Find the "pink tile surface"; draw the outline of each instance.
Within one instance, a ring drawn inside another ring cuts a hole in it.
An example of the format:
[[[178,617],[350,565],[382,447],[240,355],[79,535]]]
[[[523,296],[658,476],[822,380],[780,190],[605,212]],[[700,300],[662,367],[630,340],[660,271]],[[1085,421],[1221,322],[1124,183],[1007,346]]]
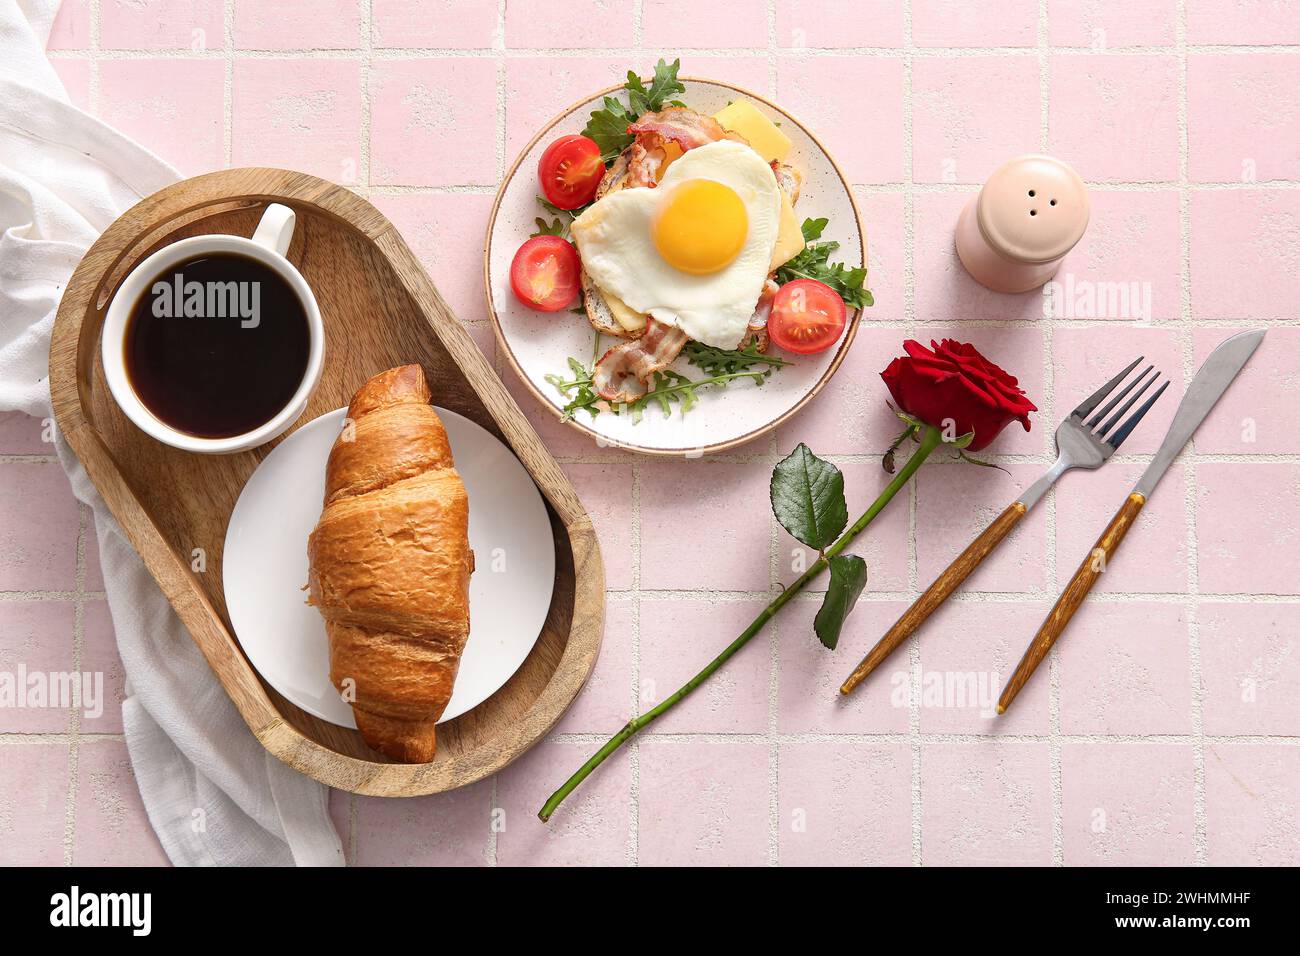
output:
[[[491,196],[472,193],[414,193],[384,194],[373,194],[370,201],[392,221],[434,281],[440,293],[463,322],[485,321],[488,317],[481,276],[482,250],[486,222],[491,206]]]
[[[630,793],[630,765],[627,751],[611,756],[585,786],[568,798],[544,826],[535,817],[548,795],[561,785],[570,773],[590,756],[595,749],[591,744],[545,740],[497,775],[497,802],[492,815],[497,832],[497,863],[507,866],[540,865],[573,865],[604,866],[621,865],[626,861],[633,817]]]
[[[1043,467],[1016,464],[1004,465],[1007,471],[959,462],[926,463],[918,476],[916,493],[917,553],[917,580],[922,587],[927,587],[1011,502],[1043,472]],[[990,558],[986,559],[966,581],[964,588],[976,591],[1025,592],[1048,586],[1045,567],[1046,510],[1037,507],[1023,518]]]
[[[1002,0],[978,5],[947,0],[741,0],[730,9],[679,0],[304,0],[65,0],[48,46],[71,98],[189,173],[231,165],[288,165],[356,187],[392,219],[572,479],[598,528],[609,590],[604,644],[595,673],[549,739],[489,782],[427,800],[389,801],[335,794],[330,807],[358,864],[889,863],[1182,863],[1300,863],[1297,655],[1293,630],[1299,497],[1294,420],[1300,381],[1300,163],[1297,159],[1300,20],[1294,0]],[[554,113],[662,57],[682,57],[684,73],[717,78],[774,98],[822,139],[856,188],[876,301],[842,370],[815,403],[771,437],[713,461],[661,462],[602,447],[556,419],[525,390],[493,339],[480,282],[482,235],[497,182],[522,147]],[[105,676],[105,713],[70,724],[66,712],[0,710],[0,731],[28,735],[0,744],[0,862],[161,862],[118,739],[123,685],[94,537],[33,419],[0,414],[0,672],[14,655],[44,671],[71,668],[80,619],[80,668]],[[710,659],[809,554],[767,518],[770,465],[801,440],[841,464],[855,515],[884,481],[878,457],[898,430],[877,375],[907,337],[970,340],[1018,377],[1041,408],[1030,434],[1013,426],[987,452],[1012,474],[936,460],[852,548],[869,560],[868,587],[832,653],[811,634],[817,595],[798,598],[742,653],[635,747],[610,759],[545,827],[534,819],[542,800],[635,710],[647,708]],[[922,587],[1050,461],[1055,420],[1139,352],[1173,377],[1173,388],[1103,471],[1069,475],[953,601],[851,698],[837,686]],[[973,283],[955,257],[951,235],[959,210],[999,162],[1046,147],[1092,181],[1090,229],[1059,272],[1055,312],[1041,292],[1001,296]],[[988,718],[981,694],[996,694],[1057,593],[1157,446],[1189,374],[1227,334],[1266,323],[1271,334],[1162,484],[1049,664],[1003,718]],[[76,777],[69,778],[69,737],[79,732]],[[84,566],[78,574],[78,524],[85,520]]]
[[[1177,60],[1171,56],[1107,56],[1066,54],[1052,57],[1050,71],[1052,90],[1049,137],[1051,152],[1067,158],[1085,180],[1174,180],[1178,173],[1177,94]],[[1089,116],[1088,123],[1078,122],[1078,116]]]
[[[1189,177],[1195,181],[1253,182],[1296,178],[1300,173],[1300,155],[1286,145],[1300,139],[1300,52],[1243,56],[1233,54],[1189,56],[1187,66],[1188,82]]]
[[[781,454],[789,454],[801,441],[821,457],[841,455],[872,455],[876,460],[869,470],[880,471],[879,460],[905,426],[889,408],[887,394],[880,395],[880,374],[896,354],[901,354],[901,341],[908,336],[897,328],[877,329],[865,317],[849,352],[839,370],[824,388],[817,401],[811,402],[794,418],[776,430],[776,444]]]
[[[10,462],[0,462],[0,590],[72,590],[76,583],[76,554],[79,529],[78,505],[60,465],[56,462]]]
[[[635,37],[633,19],[634,3],[630,0],[516,0],[506,5],[505,40],[508,47],[524,49],[624,47],[631,45]]]
[[[376,47],[391,48],[484,48],[492,46],[498,24],[498,3],[493,0],[372,0],[373,40]]]
[[[910,717],[909,701],[912,683],[906,652],[902,650],[870,677],[852,696],[842,696],[838,689],[851,670],[907,607],[902,602],[881,602],[860,600],[844,626],[836,651],[828,651],[817,638],[812,623],[821,602],[796,601],[784,611],[772,626],[778,641],[778,732],[791,734],[810,733],[906,733]]]
[[[765,742],[742,739],[723,742],[647,738],[639,745],[640,803],[638,835],[640,864],[655,866],[709,865],[716,866],[752,866],[765,864],[768,857],[768,746]]]
[[[964,56],[917,59],[913,65],[912,90],[913,116],[913,148],[912,177],[918,183],[980,183],[1009,156],[1038,151],[1040,119],[1038,66],[1034,59],[1022,56]],[[990,88],[1000,91],[996,98],[985,95]]]
[[[578,464],[565,465],[565,471],[581,498],[595,526],[605,567],[606,587],[610,590],[632,589],[634,582],[634,556],[633,531],[629,519],[634,513],[633,499],[635,478],[632,465],[626,463]]]
[[[125,743],[114,740],[82,741],[78,751],[76,813],[77,823],[73,848],[73,864],[81,866],[146,866],[167,865],[167,858],[150,825],[138,792]],[[207,826],[219,822],[208,819]]]
[[[1187,5],[1187,37],[1189,43],[1204,44],[1293,44],[1300,41],[1300,23],[1293,0],[1188,0]]]
[[[105,49],[189,49],[196,50],[221,49],[223,42],[223,0],[101,0],[101,46]]]
[[[1269,331],[1232,387],[1217,403],[1213,412],[1195,433],[1197,452],[1221,454],[1286,454],[1294,450],[1292,411],[1300,400],[1300,328],[1274,328]],[[1193,335],[1195,360],[1199,365],[1224,339],[1246,328],[1196,329]]]
[[[674,513],[674,520],[644,524],[641,530],[641,587],[650,590],[671,589],[767,590],[770,576],[769,523],[765,515],[770,508],[770,470],[704,459],[646,461],[641,467],[641,505],[652,513]],[[689,562],[680,560],[683,528],[689,528],[697,560]],[[741,510],[757,515],[757,520],[736,523],[733,515]],[[690,495],[684,499],[682,493],[689,481]]]
[[[44,440],[48,428],[41,419],[18,412],[0,413],[0,454],[13,455],[45,455],[54,453],[53,445]]]
[[[235,49],[245,50],[332,49],[357,48],[361,42],[361,0],[298,0],[291,4],[278,3],[273,0],[235,0],[233,33]]]
[[[60,4],[47,45],[47,50],[84,50],[90,47],[92,29],[91,0],[66,0]]]
[[[86,601],[83,612],[83,634],[80,670],[93,676],[96,688],[102,683],[103,691],[96,714],[83,706],[81,728],[83,732],[98,733],[119,733],[123,732],[122,715],[122,702],[125,697],[125,670],[118,652],[110,611],[106,601]]]
[[[682,686],[722,651],[761,612],[764,602],[757,600],[711,604],[678,600],[653,600],[640,603],[640,709],[646,710]],[[647,731],[652,734],[707,733],[763,733],[767,724],[771,634],[759,634],[693,695],[688,706],[678,707],[655,722]]]
[[[1295,866],[1300,864],[1300,831],[1296,827],[1295,808],[1300,802],[1300,749],[1293,746],[1246,744],[1215,744],[1206,746],[1205,766],[1208,849],[1207,862],[1216,866]]]
[[[605,611],[605,631],[596,665],[583,690],[556,725],[555,733],[580,733],[613,734],[635,714],[658,701],[638,698],[639,693],[634,682],[634,645],[638,622],[638,607],[634,601],[621,600],[607,603]],[[677,688],[662,688],[665,694]]]
[[[940,47],[1035,46],[1037,41],[1038,3],[1034,0],[1006,0],[999,4],[997,14],[992,16],[986,6],[961,0],[917,0],[912,5],[912,40],[918,47]]]
[[[1051,784],[1047,744],[1001,742],[975,745],[927,744],[921,749],[923,860],[924,865],[957,866],[987,865],[996,861],[1000,865],[1048,865],[1053,857],[1050,820]]]
[[[1181,256],[1178,195],[1175,191],[1113,190],[1097,188],[1090,191],[1091,216],[1087,233],[1067,257],[1049,289],[1051,317],[1076,320],[1107,319],[1146,321],[1177,318],[1181,309],[1179,273]]]
[[[1260,189],[1205,190],[1191,196],[1191,299],[1193,315],[1202,319],[1240,319],[1249,321],[1294,318],[1300,287],[1300,191]]]
[[[65,857],[63,844],[67,815],[67,794],[70,783],[69,746],[65,743],[35,740],[30,743],[0,744],[0,781],[23,781],[21,786],[6,785],[0,792],[0,863],[6,866],[63,865]]]
[[[1061,756],[1062,816],[1065,864],[1102,866],[1185,865],[1193,864],[1193,750],[1184,745],[1092,743],[1063,745]]]
[[[1076,614],[1069,629],[1056,646],[1061,675],[1060,720],[1062,733],[1123,735],[1186,734],[1192,731],[1192,681],[1190,669],[1188,612],[1177,605],[1136,601],[1087,603]]]
[[[1206,602],[1199,605],[1196,614],[1201,664],[1201,681],[1204,686],[1203,721],[1206,734],[1293,735],[1300,724],[1300,638],[1294,626],[1296,603],[1243,604]]]
[[[51,61],[54,68],[67,93],[71,104],[84,111],[90,112],[92,65],[88,59],[71,59],[61,58]]]
[[[866,530],[855,539],[847,552],[861,557],[869,563],[866,592],[889,592],[905,590],[907,586],[907,547],[908,525],[905,493],[901,492],[895,498],[901,500],[878,515]],[[873,456],[869,461],[847,463],[842,466],[850,524],[866,511],[890,483],[892,476],[884,472],[879,457]],[[816,560],[817,554],[780,528],[777,533],[778,580],[784,585],[792,583]],[[824,574],[807,586],[810,591],[825,591],[830,577]]]
[[[484,866],[488,861],[491,821],[491,785],[484,780],[476,784],[442,794],[406,799],[390,799],[360,796],[356,798],[356,863],[363,866]]]
[[[236,59],[233,74],[233,97],[232,158],[234,165],[268,165],[294,168],[346,184],[356,183],[360,164],[360,123],[361,107],[360,68],[358,62],[341,60],[312,60]]]
[[[72,710],[68,678],[74,671],[74,604],[66,601],[16,601],[0,603],[0,673],[7,676],[1,679],[12,688],[14,698],[0,708],[0,732],[29,734],[65,732],[70,729]]]
[[[374,63],[370,79],[371,119],[371,181],[376,184],[413,185],[489,184],[495,181],[496,163],[484,161],[482,144],[495,140],[496,66],[487,60],[399,60]],[[446,149],[447,142],[456,137],[476,144],[476,149]]]
[[[779,0],[776,4],[776,41],[779,48],[899,47],[903,45],[904,22],[902,5],[888,0]]]
[[[781,57],[777,65],[777,99],[782,106],[816,134],[852,183],[898,182],[903,176],[902,60],[893,58],[819,57],[814,60],[794,57]],[[872,95],[847,98],[825,96],[827,86],[870,90]],[[870,138],[859,134],[861,129],[873,130]]]
[[[1159,373],[1161,383],[1167,379],[1172,383],[1165,394],[1147,413],[1121,446],[1121,454],[1152,454],[1159,446],[1175,414],[1184,384],[1182,349],[1179,333],[1174,328],[1146,328],[1130,325],[1120,327],[1089,325],[1056,330],[1053,341],[1054,375],[1058,417],[1063,418],[1075,407],[1137,358],[1144,359],[1130,375],[1137,376],[1150,365]],[[1123,496],[1111,500],[1104,512],[1108,518],[1124,500]],[[1105,526],[1104,520],[1094,531],[1098,535]]]
[[[151,138],[158,154],[189,176],[224,166],[223,115],[225,65],[215,60],[174,59],[148,59],[144,60],[109,60],[100,64],[100,117],[135,139]]]
[[[807,866],[910,865],[912,844],[910,776],[912,763],[911,749],[902,745],[865,745],[856,742],[812,741],[782,744],[778,764],[780,821],[779,860],[784,865]]]
[[[995,714],[998,698],[1050,606],[1042,600],[1026,603],[950,601],[933,614],[913,639],[920,644],[921,675],[917,695],[920,711],[920,728],[923,733],[953,733],[998,736],[1010,734],[1047,734],[1050,730],[1050,681],[1041,678],[1030,682],[1020,693],[1013,708],[1000,717]],[[896,669],[904,664],[898,659],[891,665]],[[902,657],[902,650],[895,652],[895,659]],[[929,579],[918,583],[928,587]]]
[[[1197,558],[1200,588],[1203,593],[1243,593],[1300,594],[1300,584],[1292,562],[1275,560],[1278,555],[1289,554],[1297,535],[1295,517],[1300,511],[1300,465],[1279,463],[1201,463],[1197,470]]]
[[[1187,515],[1185,501],[1186,476],[1183,467],[1174,464],[1162,480],[1161,493],[1149,500],[1094,586],[1096,593],[1152,592],[1178,594],[1188,591]],[[1057,484],[1056,502],[1057,516],[1057,587],[1064,588],[1083,560],[1090,559],[1095,543],[1144,470],[1145,464],[1113,461],[1097,472],[1074,471],[1062,477]]]
[[[651,0],[643,5],[643,43],[652,50],[679,48],[689,49],[698,48],[712,49],[762,47],[767,45],[767,0],[734,0],[726,5],[698,3],[693,0]]]
[[[1048,0],[1049,41],[1055,46],[1084,47],[1098,50],[1131,46],[1171,45],[1175,42],[1176,0],[1157,0],[1144,4],[1137,4],[1124,0]]]

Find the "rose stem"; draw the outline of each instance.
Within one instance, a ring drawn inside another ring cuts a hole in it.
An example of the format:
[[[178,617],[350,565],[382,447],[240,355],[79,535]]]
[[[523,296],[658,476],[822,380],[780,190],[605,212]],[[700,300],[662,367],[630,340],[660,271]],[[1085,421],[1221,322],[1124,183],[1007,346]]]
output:
[[[932,425],[923,428],[919,447],[909,458],[904,466],[867,510],[797,579],[768,604],[741,634],[685,685],[650,710],[632,719],[608,741],[548,799],[538,815],[545,822],[565,798],[596,768],[633,736],[688,696],[743,647],[789,600],[827,567],[829,559],[840,553],[866,527],[905,484],[941,441],[941,432]]]

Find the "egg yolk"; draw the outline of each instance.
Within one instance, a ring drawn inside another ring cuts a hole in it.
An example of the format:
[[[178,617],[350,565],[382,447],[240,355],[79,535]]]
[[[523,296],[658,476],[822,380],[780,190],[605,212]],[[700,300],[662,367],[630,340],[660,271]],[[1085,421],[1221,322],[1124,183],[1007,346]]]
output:
[[[674,188],[659,211],[652,228],[653,241],[662,258],[678,270],[692,274],[709,274],[721,270],[733,261],[743,248],[748,232],[748,219],[744,202],[734,190],[716,181],[697,179],[685,182]]]

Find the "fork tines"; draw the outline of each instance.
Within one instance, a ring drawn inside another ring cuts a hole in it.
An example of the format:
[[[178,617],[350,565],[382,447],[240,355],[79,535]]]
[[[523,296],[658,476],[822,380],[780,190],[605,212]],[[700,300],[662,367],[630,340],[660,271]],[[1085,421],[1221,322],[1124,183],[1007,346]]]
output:
[[[1086,426],[1098,439],[1102,439],[1114,449],[1118,448],[1168,387],[1168,379],[1117,429],[1111,433],[1120,420],[1157,379],[1160,374],[1149,364],[1140,374],[1129,382],[1086,422]],[[1129,374],[1142,360],[1144,356],[1140,356],[1108,381],[1074,410],[1071,417],[1081,423]],[[1133,391],[1133,395],[1111,415],[1112,410]]]

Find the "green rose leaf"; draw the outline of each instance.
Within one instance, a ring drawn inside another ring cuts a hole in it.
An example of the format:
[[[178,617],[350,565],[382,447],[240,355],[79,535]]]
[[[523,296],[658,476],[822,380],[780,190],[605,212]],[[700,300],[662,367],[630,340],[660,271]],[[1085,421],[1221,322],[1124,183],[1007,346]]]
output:
[[[776,465],[772,474],[770,494],[773,512],[780,523],[791,535],[809,547],[821,551],[834,542],[846,527],[848,518],[843,475],[836,465],[815,456],[805,444],[800,443],[791,454]]]
[[[855,605],[866,583],[867,573],[865,561],[860,557],[851,554],[835,556],[829,560],[831,579],[824,601],[814,620],[814,631],[823,645],[832,651],[836,648],[841,631],[847,617]]]

